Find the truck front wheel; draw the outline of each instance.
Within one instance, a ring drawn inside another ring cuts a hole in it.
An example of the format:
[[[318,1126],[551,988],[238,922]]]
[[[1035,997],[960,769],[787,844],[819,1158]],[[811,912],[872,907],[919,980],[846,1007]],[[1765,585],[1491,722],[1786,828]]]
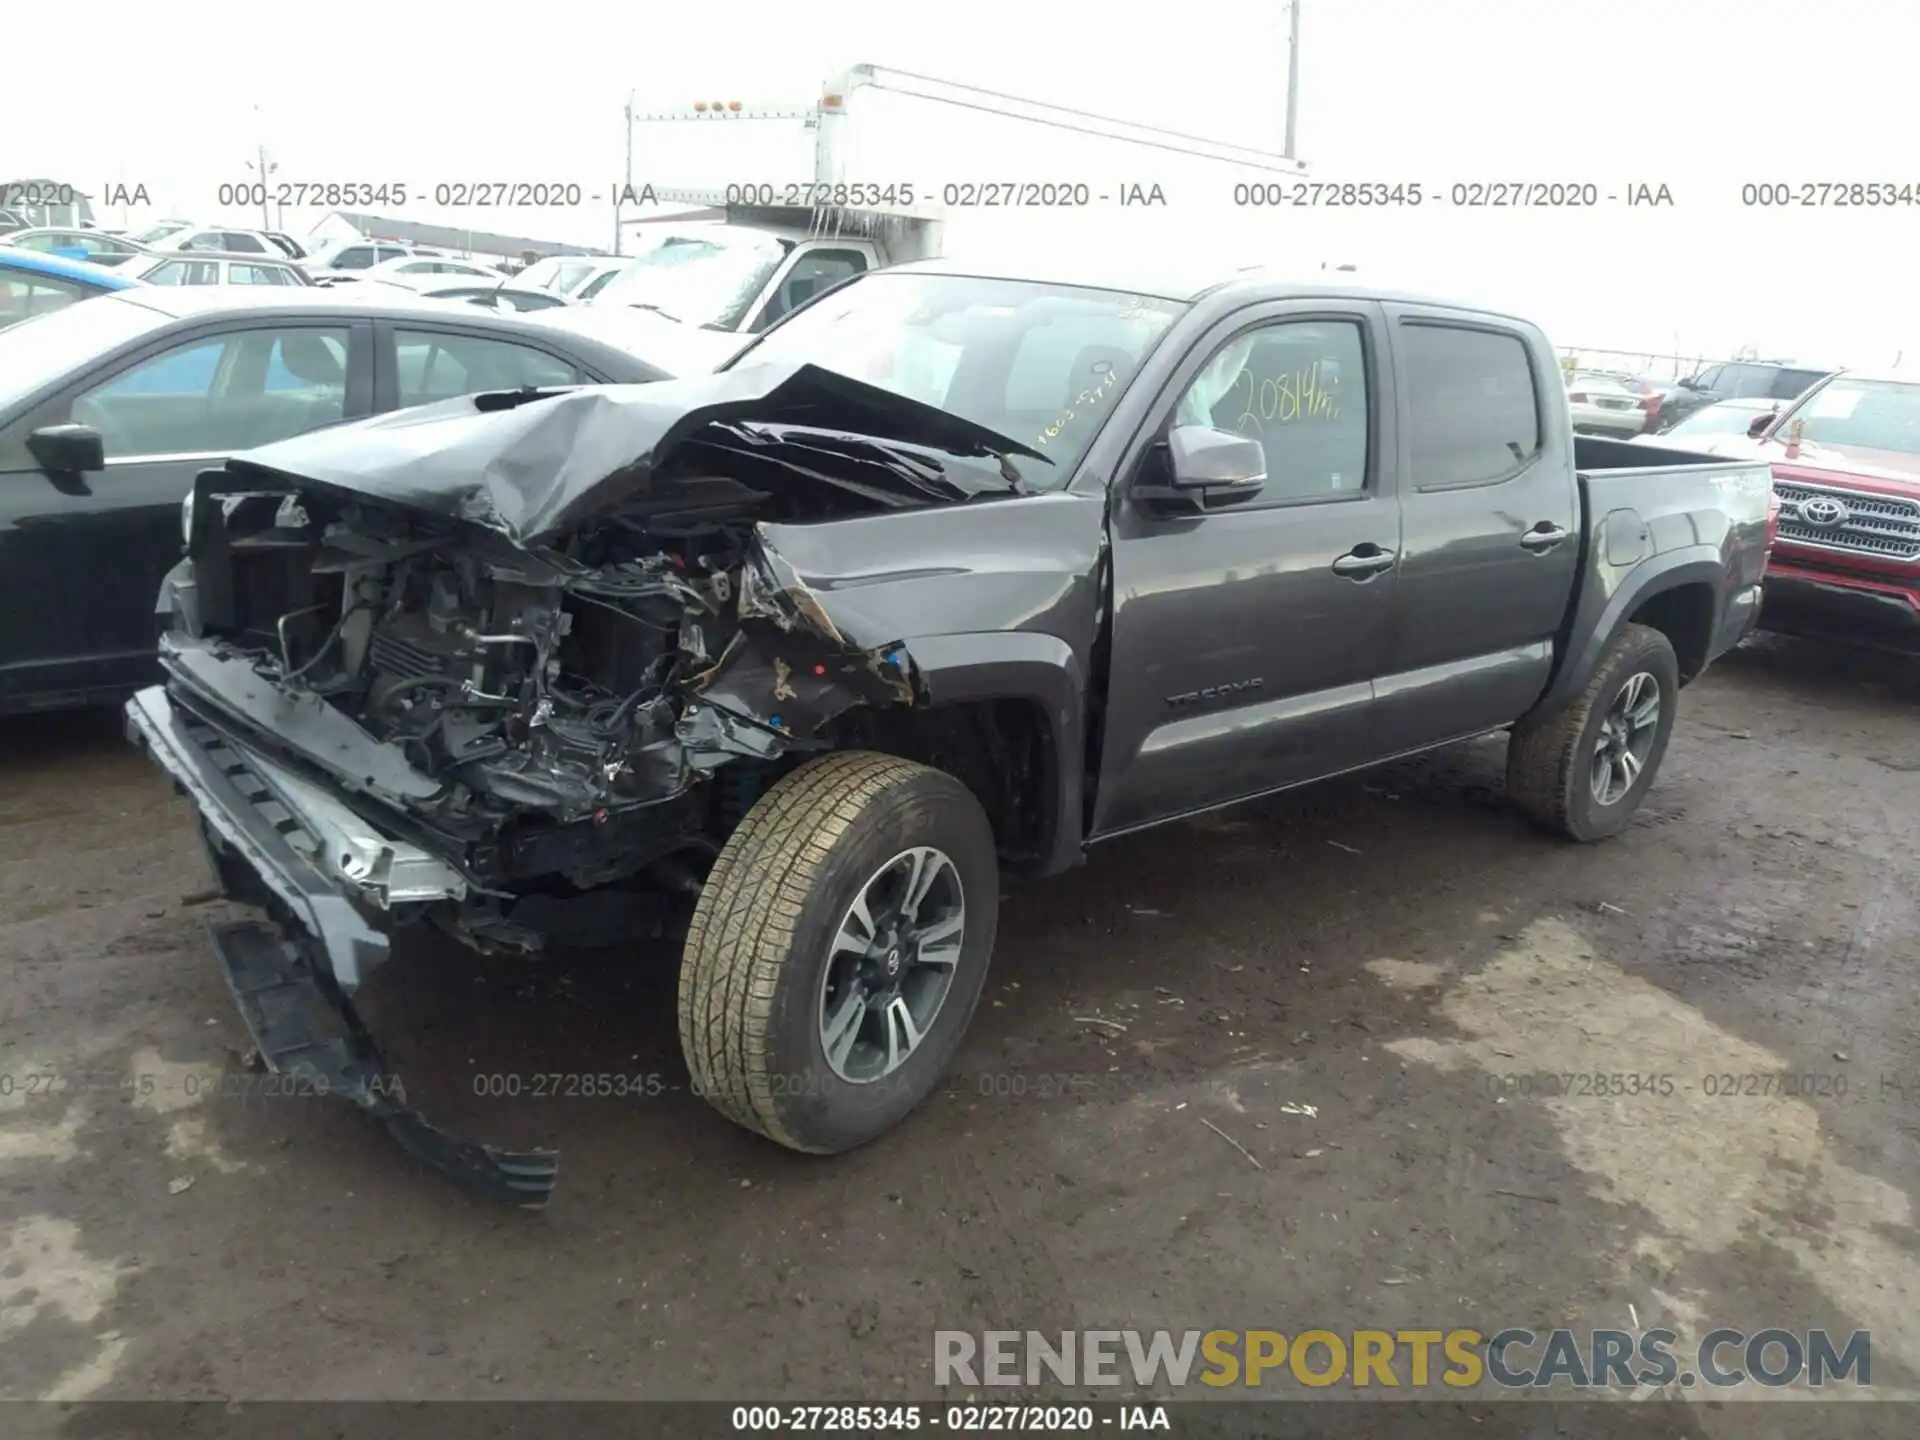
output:
[[[1521,721],[1513,730],[1507,761],[1507,786],[1510,797],[1535,822],[1567,838],[1585,842],[1607,838],[1624,829],[1651,785],[1667,747],[1675,719],[1679,681],[1675,652],[1665,635],[1648,627],[1628,624],[1610,646],[1590,683],[1581,695],[1557,712]]]
[[[696,1090],[731,1120],[794,1150],[835,1154],[863,1144],[891,1128],[933,1090],[956,1049],[983,987],[998,923],[998,864],[992,829],[974,794],[946,773],[881,753],[845,751],[813,761],[784,778],[759,799],[727,842],[702,889],[684,948],[678,1002],[680,1041]]]

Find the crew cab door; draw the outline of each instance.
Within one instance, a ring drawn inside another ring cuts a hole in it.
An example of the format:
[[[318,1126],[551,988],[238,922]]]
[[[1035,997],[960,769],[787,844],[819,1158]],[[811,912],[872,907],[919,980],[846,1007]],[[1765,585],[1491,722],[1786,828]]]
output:
[[[1112,618],[1102,753],[1092,831],[1095,838],[1337,772],[1373,758],[1372,681],[1381,660],[1395,588],[1400,525],[1394,482],[1394,420],[1385,368],[1384,314],[1371,301],[1283,301],[1248,308],[1220,321],[1187,353],[1116,472],[1111,522]],[[1225,507],[1184,515],[1142,496],[1169,472],[1168,432],[1178,422],[1256,435],[1266,452],[1268,478],[1258,493]]]
[[[0,649],[0,707],[43,703],[135,687],[156,674],[154,601],[162,580],[182,552],[182,504],[198,471],[242,450],[367,413],[370,390],[369,328],[364,321],[250,316],[159,339],[89,370],[0,432],[0,615],[8,616]],[[106,468],[83,476],[49,477],[25,449],[26,436],[39,427],[65,423],[89,424],[103,436]]]
[[[1530,328],[1468,312],[1389,304],[1400,440],[1401,555],[1390,631],[1377,688],[1376,718],[1386,755],[1506,726],[1530,708],[1550,680],[1556,635],[1569,607],[1579,566],[1582,518],[1558,369],[1545,345]]]

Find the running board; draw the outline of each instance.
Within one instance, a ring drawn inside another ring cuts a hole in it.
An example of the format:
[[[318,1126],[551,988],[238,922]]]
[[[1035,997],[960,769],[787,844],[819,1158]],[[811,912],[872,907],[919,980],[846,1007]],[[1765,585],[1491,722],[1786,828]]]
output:
[[[347,1099],[378,1120],[401,1147],[428,1165],[493,1200],[528,1209],[545,1208],[557,1179],[558,1155],[550,1150],[511,1151],[458,1139],[432,1126],[417,1112],[406,1107],[399,1077],[389,1072],[351,1002],[307,963],[296,944],[265,924],[230,921],[209,926],[214,946],[230,989],[261,1057],[271,1071],[308,1083],[319,1092]]]

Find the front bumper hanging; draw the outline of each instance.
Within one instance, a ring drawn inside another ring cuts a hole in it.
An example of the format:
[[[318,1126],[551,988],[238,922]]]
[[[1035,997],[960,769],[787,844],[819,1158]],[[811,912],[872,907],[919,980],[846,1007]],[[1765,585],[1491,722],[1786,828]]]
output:
[[[348,995],[389,954],[390,942],[320,862],[343,858],[350,873],[393,882],[410,875],[412,898],[431,888],[430,858],[381,837],[331,797],[172,704],[161,686],[139,692],[126,706],[128,735],[195,805],[216,873],[231,896],[236,872],[255,882],[240,899],[264,901],[266,910],[295,922],[280,929],[262,923],[217,924],[212,932],[215,950],[255,1047],[270,1069],[352,1103],[378,1120],[404,1149],[458,1181],[492,1198],[525,1208],[543,1208],[554,1186],[559,1157],[551,1150],[512,1151],[455,1139],[406,1106],[399,1078],[387,1069]],[[383,863],[363,865],[373,846]],[[349,825],[349,853],[338,848]]]
[[[419,1159],[490,1198],[524,1208],[538,1209],[546,1206],[557,1178],[558,1155],[550,1150],[512,1151],[458,1139],[436,1128],[407,1106],[399,1077],[388,1069],[349,1000],[303,955],[301,943],[257,922],[212,925],[213,946],[256,1049],[270,1070],[349,1101],[376,1119],[402,1147]]]

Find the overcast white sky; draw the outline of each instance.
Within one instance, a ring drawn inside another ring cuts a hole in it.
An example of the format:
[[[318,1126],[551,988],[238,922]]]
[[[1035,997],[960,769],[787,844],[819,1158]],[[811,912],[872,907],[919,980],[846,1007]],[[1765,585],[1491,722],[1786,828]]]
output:
[[[1920,353],[1920,287],[1913,282],[1920,207],[1869,211],[1743,209],[1744,180],[1875,180],[1920,185],[1920,108],[1913,99],[1920,12],[1892,0],[1303,0],[1299,151],[1318,177],[1449,183],[1477,179],[1595,180],[1604,193],[1637,181],[1671,186],[1675,208],[1559,213],[1380,210],[1313,238],[1380,276],[1525,306],[1563,343],[1719,353],[1745,343],[1810,361],[1881,365]],[[621,109],[631,88],[643,109],[711,96],[808,100],[830,70],[859,61],[892,65],[1132,119],[1278,149],[1285,107],[1287,10],[1278,0],[1220,0],[1187,9],[978,0],[956,7],[845,0],[824,8],[755,0],[676,7],[589,0],[509,11],[390,0],[345,24],[237,25],[152,26],[151,6],[104,0],[89,10],[106,32],[142,41],[90,48],[85,66],[16,66],[7,85],[13,115],[64,117],[15,134],[9,164],[92,191],[109,181],[145,182],[159,213],[258,225],[258,211],[222,211],[213,201],[221,180],[245,180],[256,143],[268,145],[282,179],[433,182],[471,178],[606,180],[622,167]],[[484,228],[605,245],[610,217],[589,213],[469,217]],[[446,219],[415,199],[411,219]],[[320,217],[286,215],[297,234]],[[1106,241],[1128,243],[1117,217]],[[1276,249],[1299,232],[1275,226]],[[1194,210],[1196,229],[1222,218]]]

